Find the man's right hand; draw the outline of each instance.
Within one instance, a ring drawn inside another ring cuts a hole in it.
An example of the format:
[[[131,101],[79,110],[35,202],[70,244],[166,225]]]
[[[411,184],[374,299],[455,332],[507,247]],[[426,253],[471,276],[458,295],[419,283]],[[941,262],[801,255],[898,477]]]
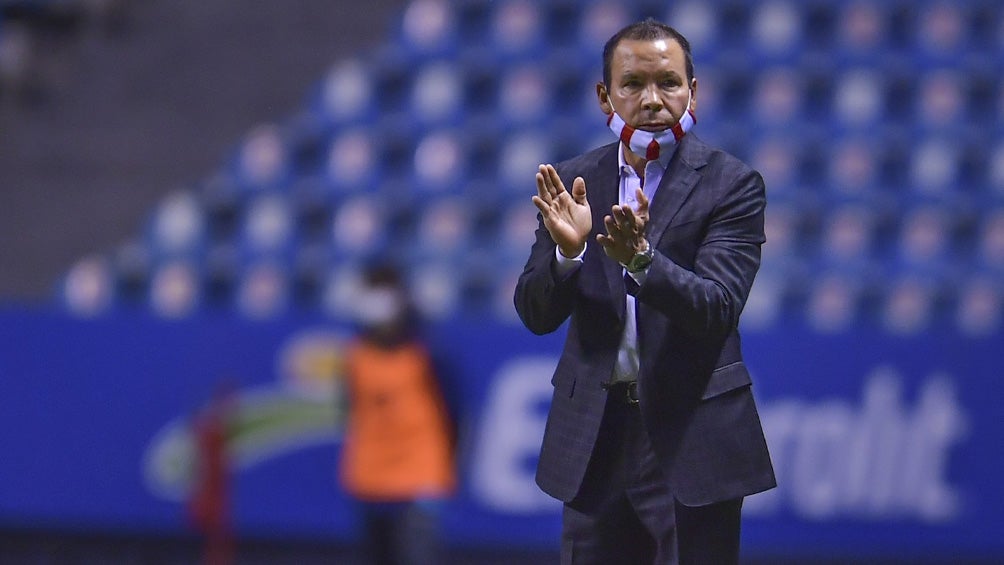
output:
[[[574,179],[571,193],[566,190],[558,174],[552,165],[540,165],[536,178],[538,194],[532,197],[533,202],[539,210],[546,228],[562,254],[567,257],[575,257],[584,251],[586,241],[592,228],[592,219],[590,206],[587,200],[584,180],[581,176]]]

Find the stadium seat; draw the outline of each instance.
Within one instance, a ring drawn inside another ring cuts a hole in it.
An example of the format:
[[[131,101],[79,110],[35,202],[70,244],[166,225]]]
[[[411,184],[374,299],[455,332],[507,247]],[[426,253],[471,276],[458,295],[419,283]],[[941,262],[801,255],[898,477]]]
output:
[[[191,261],[180,259],[175,259],[161,264],[154,269],[150,282],[149,291],[149,302],[151,310],[157,315],[169,319],[175,319],[184,318],[194,314],[202,303],[202,280],[200,271],[197,265]]]
[[[296,227],[293,212],[287,198],[278,194],[259,196],[248,203],[242,220],[241,235],[241,246],[250,257],[278,257],[288,255],[295,244]]]
[[[413,189],[420,197],[430,194],[454,194],[460,192],[468,173],[466,167],[467,160],[464,151],[464,141],[456,130],[441,129],[432,131],[418,140],[414,154],[412,167]]]
[[[428,62],[415,72],[409,104],[409,115],[421,126],[427,129],[449,126],[456,127],[465,115],[463,79],[456,63],[452,61],[441,60]]]
[[[536,58],[546,48],[544,26],[545,15],[541,10],[546,7],[546,3],[534,2],[527,0],[506,0],[494,3],[492,10],[490,40],[493,49],[503,57],[524,60]]]
[[[458,38],[455,15],[450,2],[446,0],[412,0],[408,5],[402,17],[399,35],[402,48],[414,59],[437,57],[454,52],[457,48]]]
[[[272,124],[262,124],[251,130],[239,148],[236,163],[236,180],[248,192],[280,188],[288,179],[290,163],[288,149],[280,128]]]
[[[152,217],[148,227],[147,245],[157,258],[169,258],[192,257],[200,251],[206,239],[206,215],[200,202],[191,191],[180,190],[169,194],[160,202]]]
[[[374,78],[372,73],[364,62],[358,59],[346,59],[333,65],[321,82],[315,105],[319,117],[335,127],[358,125],[370,119],[374,111]]]
[[[913,335],[928,329],[932,326],[938,314],[938,302],[942,297],[939,293],[939,289],[922,275],[910,273],[902,273],[886,286],[879,311],[881,327],[892,334]]]
[[[755,59],[764,62],[794,62],[802,51],[803,13],[795,3],[782,0],[772,0],[768,2],[758,3],[753,9],[750,21],[750,37]]]
[[[977,337],[991,335],[1001,329],[1004,316],[1004,284],[987,277],[978,275],[970,278],[962,283],[957,291],[954,316],[956,327],[965,334]]]
[[[96,255],[82,258],[73,265],[63,279],[61,286],[61,295],[64,307],[71,313],[80,317],[93,317],[106,313],[111,307],[115,298],[115,278],[112,266],[106,258]]]
[[[262,260],[248,264],[241,275],[235,297],[237,311],[248,319],[257,320],[264,320],[273,319],[284,313],[290,304],[289,289],[287,278],[287,270],[284,266],[269,260]]]
[[[813,279],[805,299],[805,317],[809,326],[820,333],[838,333],[850,330],[856,324],[861,323],[861,312],[866,290],[859,281],[847,274],[829,272],[831,273],[820,273]]]

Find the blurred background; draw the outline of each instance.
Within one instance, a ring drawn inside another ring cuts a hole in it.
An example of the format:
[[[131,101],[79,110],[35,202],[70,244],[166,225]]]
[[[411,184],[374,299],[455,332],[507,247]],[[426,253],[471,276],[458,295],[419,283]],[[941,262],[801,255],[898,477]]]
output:
[[[743,546],[749,563],[994,563],[1004,561],[1004,431],[998,420],[1004,391],[999,367],[1004,326],[1004,4],[990,0],[791,1],[419,0],[240,2],[233,0],[0,0],[0,450],[0,561],[14,563],[188,563],[198,561],[207,530],[189,515],[206,458],[225,457],[227,478],[210,503],[224,506],[240,563],[355,562],[360,528],[351,502],[338,484],[343,358],[363,268],[377,258],[402,267],[455,418],[460,487],[440,512],[450,563],[550,563],[556,560],[561,507],[537,491],[532,478],[562,335],[533,337],[516,320],[511,295],[536,227],[532,176],[539,162],[555,162],[613,140],[594,98],[603,42],[623,25],[649,15],[664,20],[691,39],[699,84],[697,136],[737,155],[763,173],[769,194],[763,264],[743,317],[744,346],[781,487],[746,501]],[[223,388],[231,398],[223,455],[205,447],[199,423]]]

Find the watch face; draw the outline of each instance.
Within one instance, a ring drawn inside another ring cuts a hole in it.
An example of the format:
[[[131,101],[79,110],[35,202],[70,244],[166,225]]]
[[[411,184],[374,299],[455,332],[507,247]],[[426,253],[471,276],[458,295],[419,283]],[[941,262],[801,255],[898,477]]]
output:
[[[650,265],[652,261],[652,256],[646,253],[641,253],[634,255],[626,268],[633,273],[644,269]]]

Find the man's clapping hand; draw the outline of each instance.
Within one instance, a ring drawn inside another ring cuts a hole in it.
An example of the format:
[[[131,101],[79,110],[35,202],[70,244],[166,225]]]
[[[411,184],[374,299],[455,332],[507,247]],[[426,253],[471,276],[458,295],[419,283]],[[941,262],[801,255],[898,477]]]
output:
[[[540,165],[536,178],[538,194],[531,198],[541,214],[545,226],[564,257],[575,257],[583,251],[592,226],[591,209],[586,197],[585,181],[580,176],[574,179],[571,192],[566,190],[553,165]]]
[[[620,205],[613,205],[610,215],[604,217],[604,224],[608,234],[597,234],[597,240],[604,249],[607,255],[623,264],[627,264],[635,254],[645,250],[648,245],[645,238],[644,231],[649,219],[649,200],[641,189],[637,189],[635,194],[639,204],[636,210],[632,210],[630,206]]]

